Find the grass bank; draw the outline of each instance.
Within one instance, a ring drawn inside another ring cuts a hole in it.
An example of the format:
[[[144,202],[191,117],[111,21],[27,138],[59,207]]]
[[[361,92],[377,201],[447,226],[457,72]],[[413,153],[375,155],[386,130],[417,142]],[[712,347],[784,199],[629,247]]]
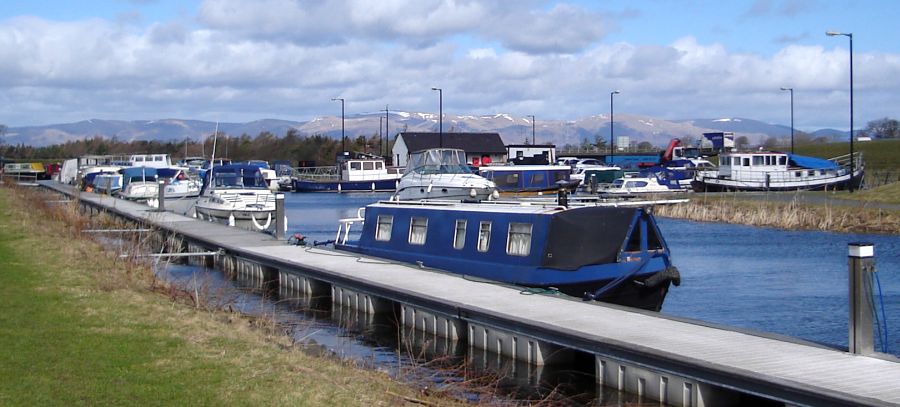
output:
[[[78,230],[87,223],[70,205],[51,209],[36,193],[2,187],[0,191],[0,372],[0,405],[398,405],[414,399],[430,399],[411,387],[393,381],[387,374],[363,370],[343,361],[310,355],[292,347],[289,338],[256,326],[253,320],[233,314],[186,305],[170,294],[172,289],[155,280],[149,268],[104,253],[98,243],[78,237]],[[441,398],[429,402],[447,404],[453,401]]]
[[[700,194],[693,196],[688,203],[655,207],[655,213],[659,216],[699,221],[720,222],[786,229],[862,233],[900,234],[900,211],[858,207],[837,206],[830,204],[813,204],[796,200],[782,201],[751,200],[741,197],[739,193],[724,195],[714,195]]]

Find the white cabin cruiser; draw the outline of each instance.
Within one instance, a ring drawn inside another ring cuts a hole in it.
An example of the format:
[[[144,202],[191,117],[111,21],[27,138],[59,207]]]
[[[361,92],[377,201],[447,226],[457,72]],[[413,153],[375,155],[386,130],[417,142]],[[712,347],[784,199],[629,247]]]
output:
[[[153,199],[158,197],[159,188],[157,180],[157,169],[145,167],[129,167],[121,170],[122,176],[122,187],[117,193],[118,197],[131,200],[142,200]]]
[[[614,180],[613,183],[602,186],[599,190],[599,194],[604,195],[610,195],[625,196],[647,194],[672,193],[683,192],[686,191],[675,186],[661,183],[658,177],[654,176],[636,176],[634,177],[625,177]]]
[[[276,207],[275,202],[275,194],[269,189],[259,168],[252,165],[246,165],[229,164],[214,167],[195,206],[195,212],[198,217],[211,220],[218,219],[226,220],[230,223],[234,220],[250,220],[257,229],[266,230],[272,225]]]
[[[172,167],[157,169],[158,179],[165,181],[164,198],[171,199],[191,197],[195,197],[199,196],[202,186],[202,181],[195,175],[190,173],[189,168]]]
[[[434,148],[411,153],[405,173],[399,181],[395,198],[401,200],[440,199],[459,200],[489,200],[497,197],[496,186],[492,181],[478,175],[474,174],[466,162],[466,156],[464,150],[445,148]]]

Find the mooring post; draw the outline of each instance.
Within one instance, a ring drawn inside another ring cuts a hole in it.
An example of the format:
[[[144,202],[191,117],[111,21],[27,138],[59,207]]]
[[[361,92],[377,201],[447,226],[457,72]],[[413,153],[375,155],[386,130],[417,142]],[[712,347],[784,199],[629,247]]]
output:
[[[165,212],[165,187],[166,183],[163,179],[158,182],[158,201],[157,212]]]
[[[850,302],[849,319],[849,334],[848,351],[855,354],[874,354],[873,329],[873,300],[872,283],[874,268],[874,247],[872,243],[857,242],[848,244],[849,254],[849,298]]]
[[[286,223],[285,225],[284,201],[285,197],[283,193],[276,193],[275,196],[276,207],[275,214],[276,221],[275,228],[275,238],[278,240],[284,239]]]

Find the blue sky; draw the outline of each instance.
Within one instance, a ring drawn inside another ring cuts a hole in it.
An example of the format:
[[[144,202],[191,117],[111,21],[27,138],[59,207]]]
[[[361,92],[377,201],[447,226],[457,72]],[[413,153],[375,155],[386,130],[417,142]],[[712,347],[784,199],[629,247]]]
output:
[[[507,113],[569,120],[604,113],[608,108],[605,96],[612,89],[623,90],[616,102],[617,112],[668,119],[743,117],[786,124],[786,96],[778,87],[794,87],[798,128],[847,127],[849,55],[847,37],[825,37],[827,29],[854,33],[856,124],[895,114],[900,98],[900,39],[893,21],[900,13],[900,2],[797,0],[695,1],[385,0],[375,2],[364,0],[307,1],[303,0],[147,0],[29,1],[0,1],[0,123],[16,126],[76,121],[91,118],[126,119],[188,118],[245,121],[266,118],[305,120],[331,113],[330,97],[346,97],[349,112],[375,111],[387,104],[406,111],[433,111],[432,86],[444,88],[446,112],[457,114]]]

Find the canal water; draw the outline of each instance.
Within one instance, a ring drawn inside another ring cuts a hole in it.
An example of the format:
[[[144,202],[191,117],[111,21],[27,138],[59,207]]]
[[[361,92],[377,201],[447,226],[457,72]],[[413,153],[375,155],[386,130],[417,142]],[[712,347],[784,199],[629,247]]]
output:
[[[876,306],[884,305],[886,321],[880,321],[882,329],[887,329],[887,352],[900,356],[900,236],[794,231],[726,224],[698,222],[659,218],[659,225],[682,277],[682,286],[671,288],[663,307],[662,313],[713,323],[789,336],[845,349],[848,342],[848,286],[847,245],[852,242],[868,242],[875,244],[876,268],[882,296],[876,298]],[[289,222],[288,234],[303,233],[308,242],[334,239],[338,219],[355,217],[359,207],[389,197],[389,193],[312,194],[287,193],[285,206]],[[880,351],[883,345],[878,340],[876,345]]]

